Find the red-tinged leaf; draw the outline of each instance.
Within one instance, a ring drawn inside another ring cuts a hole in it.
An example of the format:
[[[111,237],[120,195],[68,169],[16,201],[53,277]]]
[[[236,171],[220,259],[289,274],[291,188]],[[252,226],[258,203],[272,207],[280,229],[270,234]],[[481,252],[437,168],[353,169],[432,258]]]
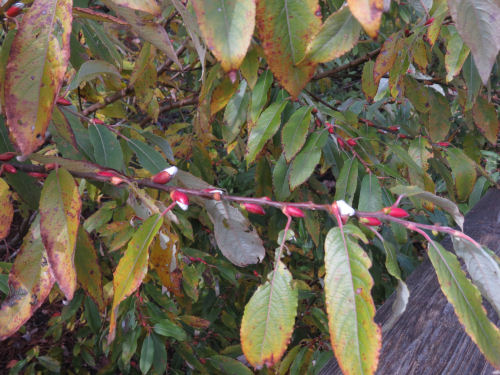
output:
[[[381,331],[379,326],[374,322],[375,306],[371,296],[371,290],[373,286],[373,280],[369,272],[371,265],[370,259],[353,237],[354,236],[366,241],[364,234],[356,227],[352,225],[347,225],[341,228],[336,226],[330,230],[325,241],[325,292],[331,343],[338,362],[344,374],[374,374],[377,368],[379,352],[381,347]]]
[[[257,369],[266,365],[270,368],[280,360],[287,347],[292,334],[298,303],[298,289],[294,288],[291,274],[280,260],[276,269],[268,274],[266,283],[257,289],[245,307],[240,332],[242,349],[248,362]]]
[[[101,312],[104,312],[106,305],[104,299],[102,281],[102,276],[98,261],[97,253],[89,234],[81,226],[78,231],[75,253],[75,264],[78,282],[85,291],[95,302]]]
[[[161,10],[155,0],[143,0],[139,1],[129,0],[104,0],[103,2],[109,7],[118,15],[124,18],[131,26],[134,31],[143,39],[150,42],[167,55],[177,66],[181,67],[182,65],[179,61],[174,49],[172,42],[164,27],[155,21],[156,17],[160,16]]]
[[[316,63],[304,61],[307,45],[320,28],[321,22],[321,15],[315,13],[319,10],[318,0],[258,0],[256,17],[258,33],[262,41],[262,45],[269,67],[282,86],[295,98],[311,78],[315,71]],[[295,65],[301,61],[301,66]]]
[[[427,30],[427,39],[430,45],[433,46],[440,32],[443,20],[445,19],[448,14],[448,9],[447,0],[436,0],[432,2],[432,6],[430,14],[434,20],[430,25]]]
[[[11,197],[11,193],[8,184],[2,179],[0,179],[0,233],[0,240],[6,238],[9,233],[11,224],[13,217],[14,212]]]
[[[498,53],[500,50],[500,18],[500,2],[492,0],[448,0],[448,4],[451,16],[455,22],[456,27],[460,35],[470,49],[476,66],[483,83],[487,82]]]
[[[10,291],[9,295],[3,302],[0,309],[0,340],[3,340],[15,333],[33,314],[42,304],[49,293],[55,281],[48,262],[46,253],[40,235],[40,223],[39,216],[37,216],[24,240],[23,244],[19,253],[16,258],[9,275],[9,287]]]
[[[82,203],[79,195],[78,188],[71,174],[65,168],[60,168],[51,172],[44,184],[41,195],[40,202],[40,229],[43,242],[48,255],[48,259],[57,282],[68,300],[72,300],[76,285],[76,271],[74,263],[74,255],[79,223],[79,217]]]
[[[373,79],[374,75],[374,61],[370,60],[364,64],[362,74],[362,90],[368,102],[372,103],[374,98],[377,93],[378,85],[374,83]]]
[[[71,126],[69,122],[61,110],[57,105],[54,109],[52,117],[52,123],[60,137],[64,139],[68,144],[72,146],[73,151],[78,152],[78,146],[75,135]]]
[[[128,23],[120,19],[109,14],[93,10],[89,8],[73,7],[73,15],[76,17],[92,19],[97,21],[114,23],[123,26],[130,26]]]
[[[73,3],[69,0],[36,0],[24,15],[12,45],[6,70],[4,89],[5,105],[8,126],[16,145],[23,154],[30,154],[45,141],[45,133],[49,124],[56,96],[60,90],[69,59],[69,47],[72,19],[71,7]]]
[[[472,109],[473,116],[474,122],[486,139],[494,146],[496,145],[499,132],[500,128],[500,123],[499,118],[497,112],[493,103],[489,102],[483,96],[478,96],[477,100]]]
[[[378,56],[377,56],[373,70],[373,79],[374,83],[378,86],[380,80],[385,74],[389,72],[394,64],[399,51],[398,50],[398,46],[400,38],[400,35],[396,33],[388,37],[385,41]]]
[[[133,293],[141,284],[147,272],[149,253],[149,246],[158,232],[163,222],[162,216],[157,215],[153,215],[145,221],[133,236],[129,244],[114,273],[113,283],[114,291],[113,304],[111,312],[108,342],[110,343],[114,340],[116,333],[116,323],[119,305],[122,301]]]
[[[500,330],[490,321],[482,304],[481,294],[477,288],[466,276],[459,262],[454,254],[444,249],[439,243],[431,242],[428,247],[428,255],[436,271],[441,288],[447,299],[454,307],[455,313],[469,335],[489,362],[496,368],[500,368]]]
[[[384,0],[347,0],[348,5],[351,12],[363,27],[365,31],[371,38],[377,38],[384,6]]]
[[[222,68],[226,71],[231,71],[239,68],[247,52],[254,31],[255,23],[255,0],[193,0],[193,6],[196,13],[199,27],[206,44],[210,50],[221,63]]]
[[[319,63],[323,63],[340,57],[351,50],[356,45],[358,41],[361,29],[359,22],[355,19],[347,6],[343,7],[329,16],[321,27],[318,33],[307,47],[306,59]]]

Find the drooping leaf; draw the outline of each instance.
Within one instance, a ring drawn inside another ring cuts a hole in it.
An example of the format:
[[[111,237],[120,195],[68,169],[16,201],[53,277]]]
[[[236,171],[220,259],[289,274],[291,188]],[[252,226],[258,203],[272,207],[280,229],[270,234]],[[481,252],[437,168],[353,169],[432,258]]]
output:
[[[377,176],[373,174],[364,175],[361,185],[360,195],[359,200],[358,209],[362,211],[370,211],[374,212],[379,210],[383,208],[382,199],[382,191]]]
[[[468,273],[481,292],[489,301],[500,316],[500,296],[498,292],[498,285],[500,285],[500,265],[492,255],[486,249],[477,246],[471,242],[456,236],[451,236],[455,252],[459,257],[463,259],[466,265]]]
[[[434,0],[432,3],[432,7],[430,11],[430,17],[434,18],[434,21],[428,26],[427,33],[427,38],[431,46],[434,45],[439,35],[442,25],[443,21],[448,15],[448,9],[447,0]]]
[[[252,129],[248,138],[247,152],[246,157],[247,164],[253,163],[257,155],[262,149],[267,141],[276,133],[281,123],[281,115],[287,103],[285,100],[280,102],[276,102],[272,104],[262,113],[257,122],[256,126]]]
[[[447,46],[445,58],[445,66],[447,73],[446,78],[446,82],[450,82],[460,71],[465,61],[469,55],[470,51],[469,47],[466,46],[463,41],[459,34],[455,30],[451,36],[447,43]]]
[[[102,274],[98,262],[97,252],[89,235],[81,225],[78,231],[74,259],[77,275],[78,282],[88,295],[92,298],[99,308],[99,311],[104,312],[106,306],[105,305],[102,282]]]
[[[460,211],[455,203],[445,198],[437,196],[429,192],[425,191],[419,187],[415,186],[408,186],[398,185],[390,189],[393,194],[400,195],[404,194],[409,197],[414,197],[429,201],[438,206],[450,214],[458,226],[463,230],[464,218]]]
[[[256,48],[251,48],[247,53],[240,67],[240,71],[247,82],[249,87],[253,90],[257,81],[258,77],[259,59],[259,55]]]
[[[76,153],[78,153],[78,146],[75,135],[68,120],[60,109],[57,105],[54,109],[52,117],[52,123],[57,132],[58,135],[71,146],[71,149]]]
[[[381,332],[379,326],[374,322],[375,308],[371,295],[373,280],[368,270],[372,265],[369,257],[352,237],[353,235],[363,239],[364,235],[359,228],[352,226],[331,228],[325,240],[325,293],[329,325],[330,337],[336,358],[344,374],[374,374],[377,367],[379,352],[381,345]]]
[[[114,134],[103,125],[94,124],[89,126],[89,131],[90,141],[93,147],[95,161],[100,165],[118,170],[122,170],[124,164],[123,157],[123,153],[119,142]]]
[[[87,19],[80,22],[81,26],[81,30],[85,38],[86,43],[91,52],[94,57],[108,62],[119,68],[122,66],[122,57],[115,44],[100,23]],[[74,52],[72,47],[72,49],[72,55]]]
[[[336,184],[336,188],[334,200],[343,200],[351,205],[353,201],[355,192],[357,187],[358,171],[358,162],[356,158],[351,159],[346,161],[341,169],[339,177]]]
[[[14,210],[12,202],[12,195],[9,189],[8,185],[4,180],[0,178],[0,208],[1,206],[0,215],[0,240],[6,238],[9,233],[14,213]]]
[[[500,18],[496,15],[500,14],[500,2],[493,0],[448,0],[448,4],[451,16],[455,22],[457,30],[462,38],[470,49],[481,78],[482,82],[486,84],[498,53],[500,50]]]
[[[221,63],[222,67],[225,71],[231,71],[239,68],[245,56],[252,37],[255,25],[255,0],[194,0],[193,4],[197,17],[198,24],[206,44],[211,51]]]
[[[310,177],[321,158],[322,149],[326,142],[328,134],[324,131],[319,131],[312,134],[304,147],[297,155],[293,161],[291,167],[291,172],[289,177],[290,187],[293,190],[304,182]]]
[[[33,314],[43,303],[52,288],[55,280],[48,262],[46,253],[40,235],[40,223],[39,216],[37,216],[31,226],[29,231],[24,240],[19,253],[16,257],[12,268],[9,275],[9,284],[10,294],[3,302],[0,308],[0,340],[3,340],[15,333]]]
[[[55,99],[62,85],[69,58],[69,46],[71,30],[72,16],[71,7],[73,3],[69,0],[37,0],[23,16],[17,33],[14,38],[6,71],[4,88],[5,108],[7,119],[7,124],[17,146],[23,154],[30,154],[45,141],[45,133],[49,124]]]
[[[145,338],[142,344],[140,359],[139,366],[142,373],[145,374],[149,371],[153,363],[154,356],[155,352],[155,348],[153,339],[150,333]]]
[[[376,59],[375,64],[373,70],[373,79],[374,82],[377,87],[381,79],[384,75],[390,71],[396,60],[398,52],[398,47],[400,40],[400,35],[396,33],[397,34],[393,34],[386,39]]]
[[[277,363],[285,351],[291,337],[297,311],[298,301],[298,289],[294,288],[291,274],[279,259],[275,270],[269,273],[266,282],[257,289],[245,307],[240,332],[242,349],[248,362],[256,368],[260,368],[264,365],[270,367]]]
[[[381,19],[384,7],[384,0],[348,0],[347,3],[349,7],[351,12],[363,27],[365,31],[370,37],[375,38],[378,36],[378,32],[380,27]]]
[[[305,62],[309,60],[318,63],[323,63],[340,57],[351,50],[357,44],[361,30],[361,26],[358,21],[354,18],[348,6],[344,6],[336,12],[332,13],[326,20],[321,27],[318,33],[309,44],[304,58]]]
[[[242,80],[237,90],[227,104],[224,114],[224,125],[222,129],[223,138],[228,144],[234,141],[240,131],[241,127],[246,122],[249,101],[250,97],[246,90],[247,88],[247,82]]]
[[[49,263],[53,271],[56,281],[68,300],[71,300],[76,289],[76,272],[74,258],[79,219],[82,203],[75,180],[65,168],[59,168],[50,173],[44,184],[40,200],[40,230],[43,243],[47,252]]]
[[[158,151],[157,151],[151,146],[141,141],[134,139],[129,139],[128,144],[136,154],[141,165],[151,173],[155,174],[168,167],[168,163]]]
[[[180,269],[178,266],[176,258],[179,244],[178,237],[174,232],[170,232],[162,229],[159,234],[155,239],[151,246],[150,262],[156,271],[163,286],[170,292],[180,297],[182,294],[179,277]]]
[[[264,109],[265,104],[267,103],[269,90],[273,82],[273,75],[270,70],[266,70],[258,79],[256,84],[252,91],[251,103],[250,108],[249,118],[251,123],[254,124],[257,120]]]
[[[105,74],[114,77],[119,83],[121,79],[121,75],[115,66],[105,61],[99,60],[91,60],[82,64],[75,77],[71,83],[69,89],[72,90],[76,89],[81,83],[90,81],[97,78],[102,76]]]
[[[497,140],[500,128],[500,121],[494,104],[490,102],[485,98],[479,95],[472,109],[473,114],[474,122],[481,132],[490,143],[495,147]]]
[[[223,201],[210,200],[205,202],[205,207],[210,218],[214,224],[214,230],[216,242],[222,253],[226,258],[234,264],[241,267],[261,262],[265,255],[265,250],[261,240],[256,230],[242,213],[236,208]]]
[[[378,86],[375,84],[373,79],[374,75],[374,64],[373,60],[370,60],[364,64],[362,74],[362,90],[368,102],[372,103],[374,98],[377,93]]]
[[[456,315],[467,333],[476,344],[489,362],[496,368],[500,368],[500,330],[487,318],[486,311],[482,305],[481,296],[478,289],[472,284],[463,271],[455,255],[445,249],[438,243],[433,241],[429,244],[428,251],[429,257],[435,269],[442,290],[449,302],[453,305]]]
[[[321,22],[320,14],[315,15],[319,7],[317,0],[259,0],[257,3],[256,24],[266,59],[271,70],[282,86],[295,98],[311,78],[314,73],[316,64],[311,61],[303,61],[308,43],[320,28]],[[300,61],[302,66],[296,66]]]
[[[450,165],[453,175],[456,187],[457,195],[458,200],[463,201],[467,199],[473,188],[476,180],[476,171],[475,164],[462,150],[455,148],[447,149],[447,159]]]
[[[295,111],[288,121],[283,127],[281,140],[282,140],[283,151],[287,160],[290,161],[301,149],[305,142],[312,116],[311,115],[312,107],[302,107]]]
[[[126,20],[130,24],[132,28],[140,37],[156,46],[160,50],[166,54],[177,66],[182,67],[175,52],[172,42],[164,27],[154,20],[161,15],[161,10],[155,0],[143,0],[139,1],[129,0],[104,0],[103,2],[117,14]]]
[[[149,256],[149,246],[158,232],[163,222],[162,216],[157,215],[153,215],[143,222],[143,223],[133,236],[113,275],[113,286],[114,290],[113,303],[110,319],[110,325],[108,339],[110,343],[114,340],[116,332],[116,322],[119,304],[126,298],[132,294],[141,284],[145,276],[146,276]]]

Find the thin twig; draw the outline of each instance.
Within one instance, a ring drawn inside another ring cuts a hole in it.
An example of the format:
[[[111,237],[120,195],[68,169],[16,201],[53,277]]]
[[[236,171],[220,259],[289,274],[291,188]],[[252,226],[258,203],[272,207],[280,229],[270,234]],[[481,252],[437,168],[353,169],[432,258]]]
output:
[[[348,70],[357,66],[369,60],[373,57],[379,54],[382,48],[379,48],[370,52],[363,56],[351,61],[347,64],[316,74],[312,79],[314,80],[318,80],[323,78],[336,76],[339,73]]]

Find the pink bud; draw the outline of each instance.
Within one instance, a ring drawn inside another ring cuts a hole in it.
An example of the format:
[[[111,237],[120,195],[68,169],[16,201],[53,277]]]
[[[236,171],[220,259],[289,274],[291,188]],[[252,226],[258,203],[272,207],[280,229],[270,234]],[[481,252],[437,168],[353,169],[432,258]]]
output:
[[[265,215],[265,213],[264,209],[260,206],[256,204],[250,203],[243,203],[243,206],[248,212],[253,213],[259,215]]]
[[[359,220],[362,223],[369,226],[378,226],[382,224],[380,220],[376,218],[372,217],[360,217]]]
[[[385,207],[385,208],[381,210],[386,214],[396,218],[404,218],[409,216],[408,212],[401,208],[395,207]]]
[[[170,195],[172,200],[175,201],[180,208],[185,211],[188,209],[189,204],[189,200],[186,194],[176,190],[173,190]]]
[[[177,173],[178,172],[178,168],[174,166],[165,169],[153,176],[152,179],[153,182],[159,184],[165,184],[169,182]]]
[[[299,217],[303,217],[305,216],[303,211],[300,209],[296,207],[292,206],[285,206],[282,210],[282,211],[286,216]]]

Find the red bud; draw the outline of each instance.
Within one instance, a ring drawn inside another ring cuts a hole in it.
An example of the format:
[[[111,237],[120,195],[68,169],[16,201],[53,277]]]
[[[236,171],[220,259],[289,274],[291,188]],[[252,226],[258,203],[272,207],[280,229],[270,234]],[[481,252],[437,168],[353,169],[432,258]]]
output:
[[[429,18],[425,23],[424,26],[427,26],[433,23],[434,19],[434,17]]]
[[[164,184],[168,183],[171,179],[172,176],[167,172],[166,171],[162,171],[152,177],[152,181],[155,183],[160,184]]]
[[[396,132],[398,131],[400,127],[398,126],[390,126],[389,125],[388,130],[392,132]]]
[[[408,136],[404,134],[399,134],[399,136],[398,134],[399,138],[405,139],[409,137]]]
[[[186,194],[176,190],[173,190],[170,195],[172,200],[175,201],[180,208],[185,211],[188,209],[189,204],[189,200]]]
[[[260,275],[257,271],[253,270],[253,273],[255,277],[260,277]]]
[[[57,166],[57,164],[55,163],[49,163],[45,165],[45,169],[48,171],[55,169]]]
[[[92,119],[92,123],[94,124],[98,124],[100,125],[104,124],[104,121],[97,118],[93,118],[95,119]]]
[[[317,118],[315,118],[315,123],[318,128],[320,128],[322,126],[321,121]]]
[[[380,220],[376,218],[372,217],[360,217],[359,220],[362,223],[369,226],[378,226],[382,224]]]
[[[244,208],[249,212],[254,214],[261,215],[265,215],[265,213],[264,209],[260,206],[256,204],[250,203],[243,203]]]
[[[111,177],[116,176],[116,173],[112,171],[99,171],[96,173],[98,176],[105,177]]]
[[[377,129],[377,132],[381,134],[386,134],[387,132],[385,130],[381,129]]]
[[[311,114],[317,114],[318,110],[317,108],[312,108],[311,112],[313,113]]]
[[[448,147],[452,144],[449,142],[439,142],[435,144],[438,146],[444,147]]]
[[[0,154],[0,161],[8,161],[15,157],[16,154],[13,152],[5,152],[7,153]]]
[[[408,212],[401,208],[395,207],[385,207],[382,211],[386,214],[396,218],[404,218],[409,216]]]
[[[116,186],[124,182],[125,181],[121,178],[117,176],[113,176],[112,178],[111,176],[110,182],[115,186]]]
[[[69,106],[73,103],[67,99],[63,97],[59,97],[56,99],[56,103],[59,105],[65,106]]]
[[[338,137],[337,140],[337,142],[340,148],[344,148],[345,146],[345,144],[342,138]]]
[[[351,138],[352,139],[347,139],[347,141],[346,141],[349,146],[353,147],[357,145],[357,141],[356,140]]]
[[[23,8],[24,8],[24,4],[19,2],[14,4],[4,13],[9,17],[15,17],[20,14]]]
[[[17,173],[17,169],[13,166],[9,164],[3,164],[3,170],[8,173],[14,174]]]
[[[35,172],[28,172],[28,176],[29,175],[35,178],[40,179],[46,178],[49,175],[45,173]]]
[[[293,206],[285,206],[282,210],[282,211],[286,216],[299,217],[303,217],[305,216],[303,211],[300,209]]]

